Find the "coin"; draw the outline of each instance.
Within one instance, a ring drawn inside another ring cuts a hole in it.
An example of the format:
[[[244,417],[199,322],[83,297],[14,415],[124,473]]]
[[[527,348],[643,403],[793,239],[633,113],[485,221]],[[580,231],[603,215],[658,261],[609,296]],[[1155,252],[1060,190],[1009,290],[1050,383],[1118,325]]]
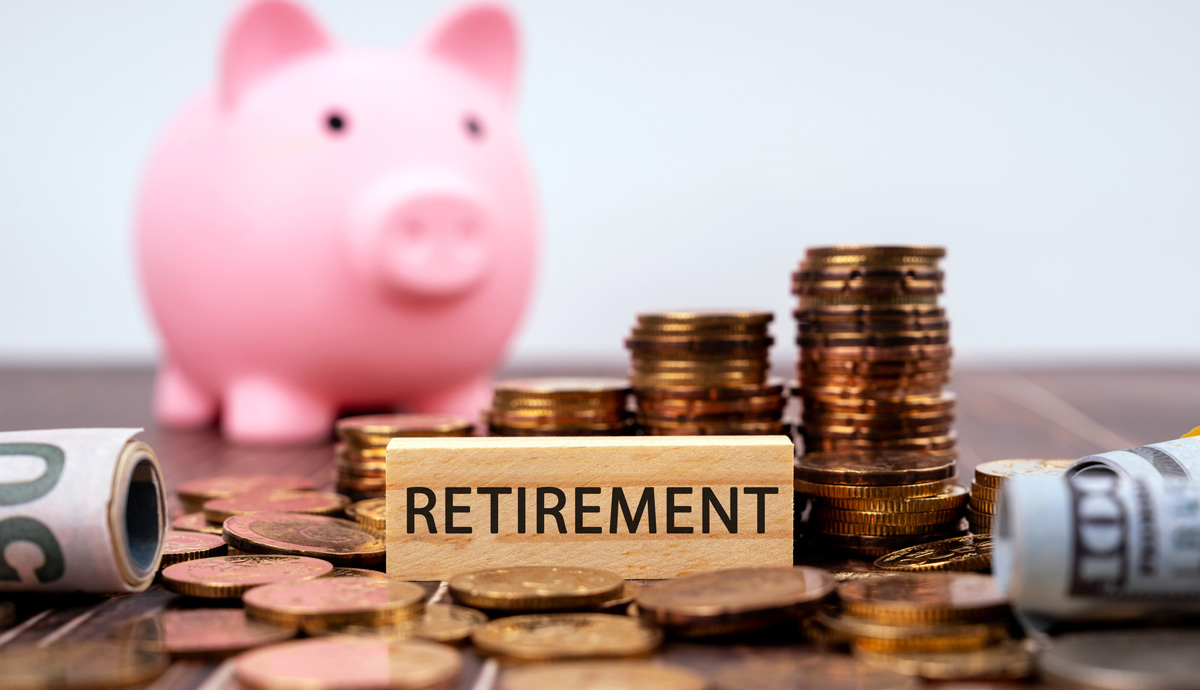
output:
[[[617,612],[618,610],[627,608],[630,604],[634,602],[641,590],[641,586],[633,582],[625,581],[622,590],[612,598],[596,606],[597,610],[608,612]]]
[[[473,425],[465,418],[449,415],[413,414],[381,414],[347,417],[337,420],[334,430],[343,441],[361,447],[386,446],[392,438],[401,437],[450,436],[470,436],[473,432]]]
[[[874,666],[913,676],[918,676],[931,680],[1014,680],[1026,678],[1033,673],[1033,657],[1026,643],[1017,641],[1004,641],[998,644],[971,651],[949,652],[881,652],[860,648],[855,649],[855,656],[864,662]]]
[[[844,655],[824,654],[816,657],[795,657],[753,658],[718,667],[712,677],[716,690],[917,690],[919,683],[912,678],[870,666]]]
[[[120,627],[114,633],[114,637],[132,642],[148,650],[167,653],[177,657],[218,657],[230,655],[255,647],[282,641],[296,637],[296,628],[282,627],[247,619],[246,612],[240,609],[212,608],[167,610],[156,615],[139,619]]]
[[[161,675],[168,667],[169,659],[166,655],[134,645],[110,641],[72,641],[44,645],[32,644],[10,645],[0,649],[0,682],[6,690],[77,690],[117,687],[145,683]]]
[[[1011,459],[985,462],[977,466],[975,472],[975,481],[984,487],[999,488],[1008,477],[1017,474],[1028,474],[1048,476],[1061,476],[1074,461],[1069,459]]]
[[[828,527],[829,531],[853,534],[857,532],[839,530],[838,525],[859,525],[865,528],[880,528],[887,527],[910,528],[918,532],[931,525],[940,525],[951,522],[957,523],[962,517],[962,509],[951,509],[922,512],[881,512],[858,510],[842,510],[829,507],[822,503],[815,506],[809,519]],[[882,535],[888,532],[869,531],[865,533]],[[913,533],[901,531],[900,533]]]
[[[598,395],[621,397],[627,395],[630,389],[627,381],[623,379],[598,377],[545,377],[528,379],[514,379],[497,382],[494,388],[495,395],[505,398],[569,399],[576,397],[594,398]]]
[[[761,628],[802,611],[833,592],[836,582],[828,572],[814,567],[785,567],[736,568],[693,574],[662,582],[642,590],[636,600],[641,617],[691,636],[719,635]]]
[[[623,660],[619,661],[584,661],[551,663],[519,667],[507,671],[500,681],[500,690],[540,690],[559,689],[582,690],[617,690],[621,689],[654,690],[705,690],[710,686],[704,677],[685,667],[657,662]]]
[[[350,625],[337,629],[337,633],[395,638],[417,637],[436,642],[456,644],[469,638],[474,629],[488,620],[487,616],[481,612],[470,608],[446,604],[428,604],[420,614],[397,622],[381,626]]]
[[[900,571],[931,571],[940,570],[963,571],[973,571],[989,569],[991,563],[992,543],[990,536],[966,535],[919,545],[893,552],[875,561],[874,566],[883,570]]]
[[[839,256],[910,257],[925,257],[937,259],[945,257],[946,251],[944,247],[931,245],[832,245],[834,246],[811,247],[806,250],[806,256],[810,259],[825,258]]]
[[[949,479],[898,485],[849,485],[816,483],[797,478],[794,482],[794,491],[818,497],[841,500],[894,501],[912,498],[919,498],[939,495],[952,486]]]
[[[997,514],[997,503],[993,501],[988,501],[972,495],[971,500],[971,506],[976,512],[992,515]]]
[[[826,497],[820,503],[824,507],[846,511],[870,511],[897,514],[927,513],[934,511],[959,510],[967,503],[967,492],[960,484],[950,484],[945,486],[941,492],[928,496],[894,499],[850,498],[840,498]]]
[[[1040,674],[1049,681],[1076,687],[1095,688],[1099,690],[1193,690],[1200,687],[1200,655],[1195,654],[1200,647],[1200,632],[1193,629],[1148,629],[1144,630],[1071,633],[1052,638],[1039,656],[1038,667]]]
[[[928,540],[956,536],[957,526],[948,526],[942,530],[931,530],[927,533],[915,535],[895,535],[887,536],[842,534],[830,532],[818,532],[813,535],[814,540],[825,546],[873,559],[884,556],[896,550],[924,542]]]
[[[204,513],[208,522],[218,524],[235,515],[269,512],[332,515],[340,513],[349,502],[345,496],[330,492],[304,491],[276,491],[241,494],[237,496],[213,499],[205,502]]]
[[[527,611],[580,608],[601,604],[619,595],[623,591],[624,581],[620,576],[608,571],[592,568],[536,566],[520,566],[477,571],[456,575],[449,580],[449,592],[455,600],[467,606],[492,610]]]
[[[366,578],[386,580],[388,576],[384,573],[379,571],[358,568],[340,567],[335,567],[328,577],[339,577]]]
[[[170,566],[162,571],[163,584],[166,589],[180,594],[208,598],[236,598],[252,587],[283,581],[307,580],[328,575],[334,568],[328,562],[312,558],[295,556],[247,555],[216,557],[184,562]]]
[[[860,453],[809,453],[801,456],[795,469],[795,478],[815,483],[854,485],[894,485],[927,482],[948,478],[954,476],[954,462],[921,453],[880,451]]]
[[[961,518],[955,515],[948,521],[925,524],[916,524],[896,525],[865,523],[834,522],[817,519],[814,524],[824,536],[852,537],[863,536],[875,538],[898,537],[906,536],[918,539],[914,541],[925,541],[921,537],[940,538],[957,529]],[[914,543],[911,538],[908,543]]]
[[[335,565],[352,567],[383,564],[385,556],[385,544],[381,534],[348,520],[314,515],[283,513],[256,513],[230,517],[224,524],[224,538],[227,543],[243,552],[313,556],[327,560]]]
[[[891,652],[910,651],[928,652],[943,651],[963,651],[981,649],[1007,638],[1007,627],[1001,623],[900,625],[882,623],[850,615],[844,612],[819,611],[816,616],[817,621],[838,635],[850,640],[854,649]]]
[[[765,326],[775,318],[772,312],[747,309],[721,310],[687,310],[651,313],[638,313],[637,318],[638,324],[647,325],[726,326]]]
[[[1008,610],[1008,601],[996,588],[994,580],[991,576],[969,573],[948,572],[944,573],[911,573],[883,578],[871,578],[843,583],[838,586],[838,595],[847,614],[883,623],[905,624],[909,623],[970,622],[996,619],[1005,616]]]
[[[255,492],[293,490],[300,491],[315,489],[314,481],[307,477],[294,475],[223,475],[192,480],[179,485],[178,492],[187,512],[200,511],[207,500]]]
[[[384,530],[386,525],[386,498],[377,498],[357,502],[352,504],[345,509],[346,515],[359,523],[376,530]]]
[[[164,539],[160,569],[174,564],[197,559],[225,555],[228,547],[221,538],[215,535],[197,532],[177,531],[168,531]]]
[[[599,613],[552,613],[513,616],[494,620],[477,628],[471,638],[477,649],[484,653],[528,660],[553,660],[575,658],[632,656],[646,653],[657,647],[662,641],[662,631],[656,627],[632,617]]]
[[[221,526],[209,524],[203,511],[184,514],[172,520],[171,525],[172,529],[180,531],[205,533],[220,536],[222,532]]]
[[[327,577],[303,582],[283,582],[255,588],[245,593],[243,599],[247,614],[253,618],[277,625],[313,630],[327,630],[349,625],[383,626],[413,617],[423,609],[425,590],[414,583],[363,578]]]
[[[971,491],[971,496],[976,497],[993,502],[997,502],[1001,487],[994,488],[982,485],[977,482],[972,482]]]
[[[392,639],[346,636],[329,636],[287,642],[250,651],[236,658],[234,669],[237,680],[255,690],[353,690],[366,689],[417,690],[447,690],[455,685],[462,670],[461,654],[450,646],[414,639]]]

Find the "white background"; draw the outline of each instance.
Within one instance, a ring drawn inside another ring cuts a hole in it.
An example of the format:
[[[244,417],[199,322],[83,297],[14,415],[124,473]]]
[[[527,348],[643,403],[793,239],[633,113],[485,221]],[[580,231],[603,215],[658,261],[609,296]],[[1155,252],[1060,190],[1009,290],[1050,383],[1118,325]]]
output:
[[[789,275],[807,245],[846,242],[939,243],[949,246],[947,297],[957,349],[966,359],[1114,360],[1188,358],[1200,350],[1197,291],[1200,234],[1200,3],[1075,1],[933,2],[614,0],[595,2],[515,1],[526,43],[520,119],[540,182],[547,233],[540,291],[513,351],[517,361],[622,356],[621,341],[637,311],[682,306],[755,306],[776,310],[781,359],[792,354]],[[233,2],[211,0],[0,1],[0,361],[151,361],[157,349],[132,270],[131,211],[139,170],[155,137],[178,106],[213,78],[217,47]],[[310,3],[343,42],[400,47],[449,5],[416,0],[328,0]]]

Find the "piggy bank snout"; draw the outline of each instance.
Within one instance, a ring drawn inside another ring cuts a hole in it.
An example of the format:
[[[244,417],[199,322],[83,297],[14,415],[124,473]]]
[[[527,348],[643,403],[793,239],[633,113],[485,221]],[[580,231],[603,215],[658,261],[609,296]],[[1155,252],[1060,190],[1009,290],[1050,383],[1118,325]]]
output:
[[[375,277],[389,289],[406,295],[435,298],[451,297],[468,292],[484,278],[492,262],[492,223],[486,205],[466,188],[456,184],[432,185],[394,189],[390,194],[375,195],[368,217],[367,242],[361,249]]]

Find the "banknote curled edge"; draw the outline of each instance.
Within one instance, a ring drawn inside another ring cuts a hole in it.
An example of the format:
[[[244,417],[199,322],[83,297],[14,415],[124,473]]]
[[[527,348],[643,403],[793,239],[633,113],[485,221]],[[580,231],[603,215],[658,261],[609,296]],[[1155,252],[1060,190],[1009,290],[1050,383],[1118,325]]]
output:
[[[1187,438],[1079,458],[1062,477],[1013,476],[1000,496],[994,542],[993,565],[997,583],[1021,613],[1051,621],[1127,620],[1154,616],[1193,615],[1200,611],[1200,438]]]
[[[0,591],[77,591],[116,593],[143,590],[152,582],[160,561],[166,525],[165,498],[160,466],[151,447],[132,438],[142,429],[59,429],[0,433]]]

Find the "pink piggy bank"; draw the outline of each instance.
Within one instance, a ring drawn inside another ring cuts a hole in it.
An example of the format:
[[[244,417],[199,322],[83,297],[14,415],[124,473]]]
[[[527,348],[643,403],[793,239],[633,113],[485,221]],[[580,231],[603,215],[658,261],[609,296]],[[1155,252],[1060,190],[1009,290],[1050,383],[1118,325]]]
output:
[[[166,347],[155,390],[155,415],[168,427],[199,427],[220,416],[224,434],[234,442],[277,443],[328,439],[336,415],[346,408],[387,407],[477,416],[490,397],[491,372],[501,359],[530,295],[540,236],[534,189],[513,113],[518,46],[513,19],[505,9],[486,5],[467,7],[448,16],[412,46],[398,51],[341,47],[304,8],[281,0],[258,0],[236,14],[224,43],[218,85],[185,106],[159,143],[146,170],[137,217],[138,258],[146,295]]]

